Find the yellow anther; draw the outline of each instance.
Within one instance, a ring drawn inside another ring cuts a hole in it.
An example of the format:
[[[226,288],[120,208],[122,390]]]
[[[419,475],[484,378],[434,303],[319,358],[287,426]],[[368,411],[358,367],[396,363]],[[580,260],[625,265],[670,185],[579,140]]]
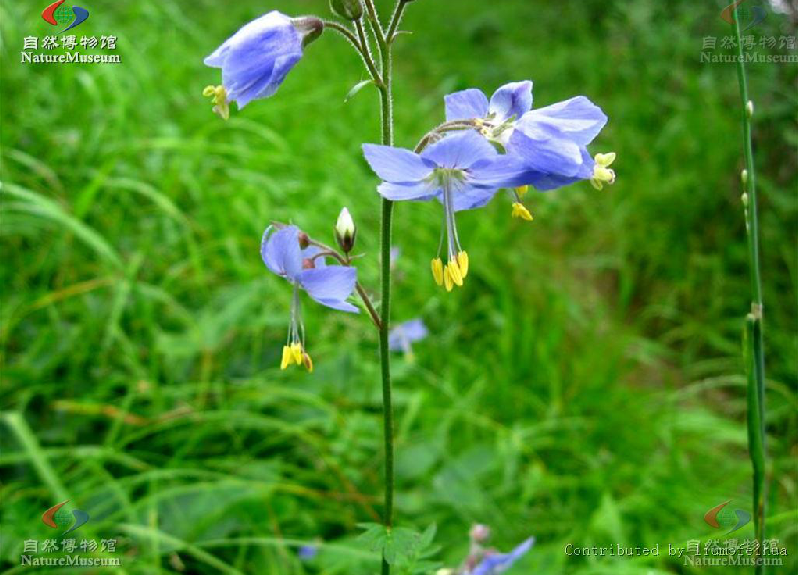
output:
[[[606,167],[612,164],[616,158],[616,154],[614,153],[597,153],[595,156],[595,162],[600,165]]]
[[[463,286],[463,277],[460,269],[456,260],[449,260],[447,263],[447,269],[449,270],[451,278],[454,283],[459,286]]]
[[[292,362],[292,357],[291,350],[289,346],[283,346],[282,357],[280,368],[283,370],[287,368]]]
[[[303,353],[302,358],[302,362],[305,367],[308,371],[309,372],[313,373],[313,363],[311,358],[309,354],[307,353]]]
[[[213,111],[215,113],[225,120],[229,119],[229,103],[227,99],[227,95],[226,90],[223,85],[215,86],[209,85],[204,88],[203,92],[203,96],[212,98],[212,103],[214,104]]]
[[[463,251],[460,251],[457,256],[457,260],[463,280],[466,277],[469,269],[469,258],[467,252]]]
[[[447,266],[443,271],[443,275],[444,285],[447,292],[451,292],[453,286],[453,282],[449,267]]]
[[[291,347],[293,362],[298,365],[302,365],[303,359],[302,355],[303,353],[302,346],[299,342],[291,345]]]
[[[529,190],[529,185],[525,185],[523,186],[517,187],[516,186],[515,191],[519,198],[523,198],[525,194],[527,194]]]
[[[442,260],[440,258],[436,258],[431,261],[431,265],[432,273],[436,283],[440,286],[443,285],[444,279],[444,273]]]
[[[605,183],[611,185],[615,182],[615,172],[608,167],[614,162],[616,155],[615,153],[607,153],[605,154],[599,153],[594,158],[595,162],[593,174],[590,181],[594,188],[600,191]]]
[[[526,207],[522,203],[518,202],[514,202],[512,205],[512,218],[518,218],[523,219],[528,221],[532,221],[533,217]]]

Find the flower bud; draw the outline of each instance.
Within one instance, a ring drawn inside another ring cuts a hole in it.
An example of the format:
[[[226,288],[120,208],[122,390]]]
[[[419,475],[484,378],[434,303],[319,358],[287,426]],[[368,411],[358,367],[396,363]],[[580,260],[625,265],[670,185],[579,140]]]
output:
[[[349,253],[354,248],[356,233],[356,227],[352,218],[347,208],[345,206],[340,213],[335,228],[335,234],[337,242],[340,247],[345,253]]]
[[[306,249],[310,244],[310,239],[307,233],[300,231],[297,235],[298,242],[301,249]]]
[[[748,101],[746,105],[746,113],[748,118],[752,117],[754,113],[754,105],[752,100],[748,100]]]
[[[748,181],[748,171],[745,169],[743,169],[740,174],[742,185],[746,185]]]
[[[333,13],[347,20],[353,21],[359,20],[363,14],[363,8],[361,0],[330,0],[330,7]]]
[[[311,16],[304,17],[291,19],[291,23],[297,31],[302,37],[302,47],[304,48],[318,38],[322,33],[325,25],[321,19]]]
[[[469,534],[472,541],[478,543],[482,543],[486,541],[490,536],[490,529],[488,526],[480,524],[476,524],[472,526]]]

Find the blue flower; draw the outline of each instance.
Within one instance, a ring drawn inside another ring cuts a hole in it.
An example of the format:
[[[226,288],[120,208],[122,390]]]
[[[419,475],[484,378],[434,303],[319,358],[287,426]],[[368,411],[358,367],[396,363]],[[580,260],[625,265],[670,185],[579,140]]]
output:
[[[390,330],[388,337],[389,345],[389,349],[393,351],[402,350],[408,358],[413,358],[411,344],[412,343],[423,340],[427,337],[428,331],[420,317],[397,325]]]
[[[487,553],[480,563],[474,569],[469,572],[469,575],[492,575],[505,572],[507,570],[530,550],[534,543],[534,538],[530,537],[510,552],[505,554],[499,553]]]
[[[309,561],[313,559],[318,555],[319,549],[318,545],[314,544],[306,544],[308,545],[303,545],[299,548],[297,553],[299,558],[304,561]]]
[[[304,349],[304,328],[302,324],[299,296],[299,288],[303,289],[315,301],[333,309],[355,313],[359,312],[358,308],[346,301],[355,288],[357,272],[355,268],[336,265],[327,267],[323,253],[318,247],[309,245],[303,249],[300,243],[300,231],[294,226],[288,226],[277,231],[270,225],[264,233],[261,248],[262,259],[269,270],[289,281],[295,287],[291,307],[291,317],[287,343],[283,350],[281,370],[294,363],[298,365],[303,364],[312,372],[312,361]]]
[[[608,154],[600,155],[604,163],[592,158],[586,148],[598,134],[607,122],[607,116],[585,96],[578,96],[543,108],[532,110],[532,81],[509,83],[496,91],[490,100],[479,90],[471,89],[447,95],[445,99],[447,121],[476,119],[477,128],[488,139],[503,146],[509,154],[515,155],[524,163],[525,173],[522,179],[524,184],[531,185],[540,190],[551,190],[580,180],[589,179],[599,190],[603,184],[614,182],[614,173],[606,162]],[[523,217],[518,210],[514,204],[515,217]]]
[[[208,66],[222,69],[222,85],[205,87],[204,95],[213,97],[214,111],[227,120],[229,113],[228,102],[236,101],[240,110],[253,100],[266,98],[274,94],[289,72],[302,57],[303,47],[319,36],[323,30],[323,21],[310,17],[293,19],[277,11],[272,11],[244,25],[203,61]]]
[[[428,200],[436,198],[443,204],[445,215],[443,232],[447,239],[447,263],[445,268],[440,258],[440,245],[437,257],[432,260],[433,275],[437,283],[450,291],[454,285],[461,286],[468,272],[468,255],[460,246],[454,215],[457,211],[479,208],[488,203],[500,188],[517,185],[525,166],[514,157],[499,154],[491,144],[474,131],[468,130],[451,135],[429,146],[420,155],[405,149],[369,144],[362,146],[365,156],[372,169],[383,181],[377,191],[388,200]]]

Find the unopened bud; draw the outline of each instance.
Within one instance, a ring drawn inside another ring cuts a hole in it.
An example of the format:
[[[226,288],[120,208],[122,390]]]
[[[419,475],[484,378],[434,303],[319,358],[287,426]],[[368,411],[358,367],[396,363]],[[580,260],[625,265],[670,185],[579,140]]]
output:
[[[311,16],[305,16],[307,17],[295,18],[290,21],[297,31],[303,37],[302,42],[302,46],[305,47],[318,38],[322,33],[325,25],[321,19]]]
[[[360,19],[363,14],[363,8],[361,0],[330,0],[330,7],[333,12],[340,17],[350,21],[355,21]]]
[[[747,193],[743,193],[741,196],[741,200],[744,207],[745,208],[747,209],[748,205],[748,195]]]
[[[311,258],[304,258],[302,262],[302,268],[305,269],[314,269],[315,267],[315,263],[313,259]]]
[[[746,113],[748,118],[752,117],[754,113],[754,105],[752,100],[748,100],[748,101],[746,105]]]
[[[302,249],[306,249],[310,244],[310,239],[307,233],[303,232],[300,231],[297,236],[299,244]]]
[[[490,536],[490,529],[488,526],[480,524],[476,524],[472,526],[469,534],[472,541],[478,543],[482,543],[486,541]]]
[[[356,227],[348,209],[344,206],[339,215],[335,228],[335,234],[337,242],[340,247],[345,253],[349,253],[354,247],[356,235]]]
[[[746,185],[748,181],[748,172],[745,168],[741,172],[740,176],[742,184]]]

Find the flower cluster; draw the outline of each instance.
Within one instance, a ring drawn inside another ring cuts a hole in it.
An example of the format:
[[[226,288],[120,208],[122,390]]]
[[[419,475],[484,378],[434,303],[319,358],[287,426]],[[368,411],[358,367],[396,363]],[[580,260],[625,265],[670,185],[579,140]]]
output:
[[[615,154],[598,154],[592,159],[586,148],[606,124],[607,116],[583,95],[536,110],[532,109],[532,81],[508,83],[496,91],[490,100],[479,90],[471,89],[447,95],[445,99],[447,130],[458,130],[418,152],[393,147],[368,144],[363,145],[364,154],[373,171],[384,181],[377,189],[383,197],[393,201],[410,200],[424,201],[435,198],[443,204],[444,218],[438,253],[431,263],[432,273],[436,282],[450,292],[454,285],[462,286],[469,269],[469,255],[461,246],[455,221],[455,212],[484,207],[501,188],[513,188],[512,216],[530,221],[534,218],[521,200],[531,185],[541,191],[554,189],[581,180],[589,180],[598,189],[614,182],[615,174],[609,166],[615,159]],[[440,258],[444,235],[446,239],[446,264]]]

